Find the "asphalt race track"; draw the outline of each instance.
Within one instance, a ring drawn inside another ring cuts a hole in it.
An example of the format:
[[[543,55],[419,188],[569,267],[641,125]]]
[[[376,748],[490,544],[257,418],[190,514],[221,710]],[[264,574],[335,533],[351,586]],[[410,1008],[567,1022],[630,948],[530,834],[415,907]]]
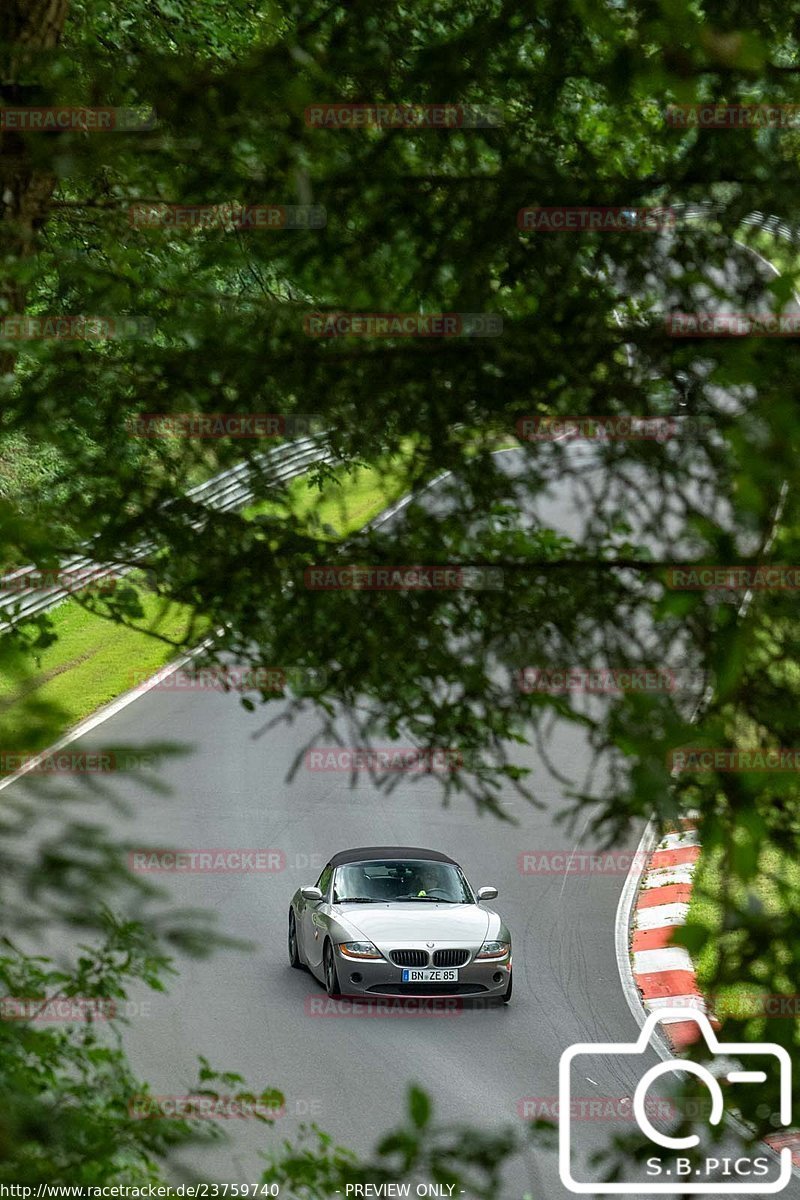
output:
[[[293,1134],[301,1122],[314,1121],[343,1144],[365,1152],[400,1119],[408,1083],[415,1080],[432,1094],[438,1119],[487,1126],[521,1123],[520,1106],[527,1097],[549,1104],[557,1096],[559,1055],[576,1041],[635,1041],[639,1031],[621,988],[614,953],[615,915],[625,873],[520,872],[520,853],[542,851],[586,852],[596,848],[579,828],[570,838],[556,820],[566,806],[564,793],[531,750],[515,753],[518,764],[532,767],[538,809],[509,794],[506,807],[515,824],[477,816],[466,797],[443,809],[437,782],[406,780],[389,797],[364,774],[353,789],[348,775],[302,769],[287,783],[292,761],[314,736],[319,725],[312,712],[289,726],[273,722],[281,703],[247,714],[231,693],[156,688],[133,702],[82,740],[85,747],[124,743],[144,748],[167,739],[185,749],[182,755],[163,757],[159,778],[167,794],[155,793],[124,778],[115,785],[129,812],[108,815],[109,833],[135,847],[278,849],[285,855],[285,869],[266,873],[163,875],[157,879],[179,906],[212,908],[221,931],[253,942],[253,953],[222,949],[206,960],[183,959],[167,996],[141,991],[125,1038],[134,1067],[158,1095],[180,1095],[193,1090],[198,1052],[218,1069],[240,1071],[254,1090],[277,1086],[286,1096],[286,1111],[270,1132],[255,1121],[226,1122],[230,1143],[178,1156],[199,1178],[253,1183],[260,1175],[259,1151],[272,1139]],[[289,969],[285,945],[288,899],[299,885],[314,882],[329,854],[345,847],[371,844],[425,845],[444,850],[462,863],[473,885],[495,884],[501,893],[495,903],[514,936],[514,997],[510,1007],[462,1012],[450,1017],[319,1017],[310,1002],[326,996],[310,975]],[[505,1195],[556,1198],[568,1195],[559,1180],[555,1153],[538,1152],[510,1165]],[[577,730],[557,723],[548,741],[548,755],[578,784],[585,783],[592,757]],[[582,1098],[630,1098],[637,1079],[621,1062],[586,1083]],[[554,484],[541,516],[575,533],[581,523],[568,484]],[[575,1125],[581,1155],[605,1144],[613,1129],[604,1121],[586,1121]],[[523,467],[520,452],[503,453],[510,474]],[[619,850],[635,850],[641,831],[635,827]],[[76,815],[84,808],[80,781],[74,781]]]
[[[83,740],[83,745],[176,743],[186,752],[161,761],[159,793],[124,778],[115,785],[128,810],[102,814],[111,835],[135,847],[276,849],[285,869],[264,873],[159,875],[158,881],[179,906],[213,909],[221,932],[251,941],[253,951],[219,950],[207,960],[182,959],[167,996],[142,991],[125,1038],[133,1066],[158,1095],[185,1094],[196,1084],[198,1053],[219,1070],[239,1071],[255,1091],[276,1086],[286,1095],[286,1110],[271,1132],[255,1121],[226,1122],[229,1143],[177,1157],[198,1178],[254,1183],[261,1173],[260,1151],[312,1120],[344,1145],[366,1152],[402,1118],[407,1085],[414,1080],[432,1094],[437,1120],[490,1127],[522,1123],[520,1107],[527,1097],[551,1103],[558,1094],[558,1063],[563,1050],[577,1041],[634,1042],[640,1030],[622,991],[615,958],[615,916],[625,873],[522,872],[519,854],[547,851],[586,852],[596,848],[582,828],[569,836],[557,819],[567,805],[563,787],[544,768],[535,750],[515,748],[515,762],[532,768],[531,784],[541,808],[531,806],[507,792],[504,805],[514,824],[476,815],[467,797],[443,809],[437,782],[406,780],[388,796],[365,774],[353,789],[349,775],[300,769],[290,783],[286,780],[297,754],[313,741],[319,721],[310,711],[289,726],[275,721],[281,702],[248,714],[232,694],[155,688],[125,707]],[[309,974],[289,969],[286,950],[287,909],[297,886],[314,883],[329,854],[354,845],[420,844],[445,851],[461,863],[473,884],[499,887],[498,907],[514,935],[514,996],[511,1006],[432,1017],[318,1016],[312,1009],[325,993]],[[504,1195],[559,1200],[569,1194],[559,1181],[556,1153],[539,1151],[509,1164]],[[586,784],[593,756],[578,729],[555,722],[547,746],[549,756],[576,785]],[[537,515],[566,532],[578,533],[584,516],[569,482],[555,482]],[[619,1062],[585,1081],[583,1097],[630,1098],[638,1076]],[[587,1121],[575,1123],[579,1159],[606,1144],[614,1129],[607,1122]],[[80,780],[58,785],[74,794],[76,816],[85,807]],[[523,469],[524,457],[513,451],[502,454],[509,473]],[[635,826],[617,850],[635,851],[642,829]],[[591,787],[600,786],[596,763]],[[597,470],[588,455],[585,472]],[[425,502],[437,503],[436,487]]]
[[[575,1040],[634,1040],[639,1030],[620,987],[614,952],[614,918],[624,875],[524,875],[517,869],[520,851],[589,849],[585,839],[567,837],[554,820],[565,805],[561,791],[530,751],[515,760],[533,768],[539,810],[516,798],[508,807],[518,825],[477,817],[467,798],[443,810],[436,781],[403,783],[389,798],[365,776],[351,789],[348,776],[301,769],[290,784],[285,780],[295,756],[315,734],[318,723],[312,714],[295,724],[263,730],[280,705],[248,714],[224,692],[155,690],[135,701],[86,738],[86,745],[120,743],[144,747],[167,738],[192,750],[187,755],[164,759],[161,777],[170,794],[156,796],[124,779],[117,788],[133,810],[109,830],[134,846],[276,848],[286,854],[286,868],[276,873],[159,876],[180,906],[207,906],[217,913],[220,930],[254,942],[255,952],[221,951],[206,961],[184,960],[167,996],[141,992],[147,1004],[125,1035],[134,1066],[158,1094],[185,1094],[196,1079],[196,1053],[204,1053],[218,1069],[241,1071],[254,1088],[279,1087],[287,1097],[287,1115],[276,1122],[281,1135],[309,1117],[344,1144],[365,1151],[401,1117],[407,1084],[413,1079],[432,1093],[440,1120],[492,1124],[517,1123],[522,1099],[556,1097],[559,1054]],[[452,1017],[320,1018],[306,1012],[306,1001],[326,995],[310,975],[289,969],[285,947],[288,900],[298,885],[313,882],[332,851],[368,844],[430,845],[456,857],[474,885],[495,884],[501,892],[496,903],[514,934],[515,995],[509,1008],[459,1013]],[[239,1121],[230,1148],[191,1153],[191,1166],[202,1177],[253,1182],[266,1132],[254,1121]],[[509,1195],[562,1196],[554,1155],[509,1174]],[[590,757],[574,730],[561,725],[550,740],[550,754],[580,782]],[[607,1135],[602,1126],[586,1126],[591,1144]],[[619,1079],[608,1095],[630,1095],[631,1087]],[[626,848],[635,849],[640,831],[633,830]]]

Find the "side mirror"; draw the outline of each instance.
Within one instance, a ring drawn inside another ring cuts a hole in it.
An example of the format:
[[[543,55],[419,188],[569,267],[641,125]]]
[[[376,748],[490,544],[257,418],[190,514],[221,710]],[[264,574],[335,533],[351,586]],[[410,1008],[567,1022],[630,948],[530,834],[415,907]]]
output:
[[[301,895],[304,899],[313,902],[317,902],[323,900],[323,894],[319,888],[315,886],[305,886],[300,888]]]
[[[498,895],[498,888],[491,886],[486,886],[478,888],[477,897],[479,902],[486,900],[490,900],[495,899]]]

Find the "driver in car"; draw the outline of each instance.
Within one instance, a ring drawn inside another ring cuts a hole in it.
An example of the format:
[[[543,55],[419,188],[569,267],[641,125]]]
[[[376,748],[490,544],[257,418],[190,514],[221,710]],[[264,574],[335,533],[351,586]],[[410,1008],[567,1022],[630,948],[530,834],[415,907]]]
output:
[[[420,866],[416,871],[416,878],[414,882],[414,888],[409,890],[419,889],[415,892],[418,897],[424,897],[431,891],[441,890],[440,885],[439,873],[434,864]]]

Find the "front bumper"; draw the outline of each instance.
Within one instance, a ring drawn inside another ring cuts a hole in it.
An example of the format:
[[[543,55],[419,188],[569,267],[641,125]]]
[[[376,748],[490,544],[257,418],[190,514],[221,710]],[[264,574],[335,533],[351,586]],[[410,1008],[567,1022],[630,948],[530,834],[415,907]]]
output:
[[[427,996],[502,998],[507,991],[512,969],[512,956],[510,951],[504,958],[491,960],[475,960],[473,956],[466,965],[458,967],[458,983],[402,983],[403,968],[395,965],[387,959],[375,960],[357,960],[343,955],[337,944],[336,949],[337,974],[342,995],[379,998],[390,996],[394,997]]]

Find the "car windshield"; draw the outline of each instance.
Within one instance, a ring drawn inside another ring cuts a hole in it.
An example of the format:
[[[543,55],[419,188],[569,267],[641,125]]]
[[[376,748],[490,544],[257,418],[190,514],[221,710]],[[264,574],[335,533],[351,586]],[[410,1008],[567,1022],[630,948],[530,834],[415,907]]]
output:
[[[334,903],[403,901],[423,903],[474,903],[474,897],[460,869],[455,864],[430,860],[383,860],[348,864],[337,869],[334,885]]]

